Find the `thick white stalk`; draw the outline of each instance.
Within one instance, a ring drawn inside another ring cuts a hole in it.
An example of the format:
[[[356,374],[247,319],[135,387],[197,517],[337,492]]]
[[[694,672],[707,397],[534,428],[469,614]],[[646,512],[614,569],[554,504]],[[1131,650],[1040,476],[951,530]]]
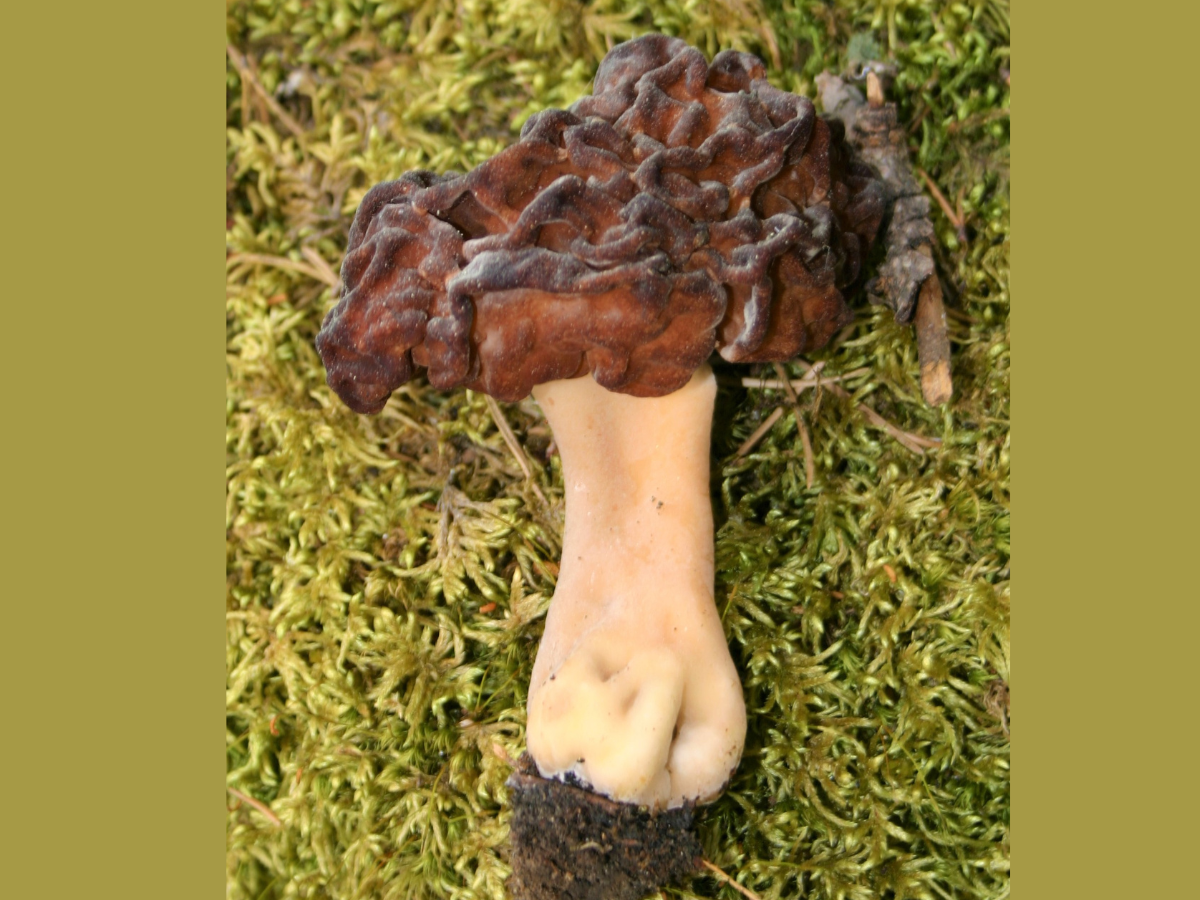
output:
[[[710,367],[704,365],[684,388],[662,398],[636,398],[606,390],[587,377],[543,384],[533,391],[552,428],[562,460],[566,495],[566,519],[560,575],[535,664],[529,695],[528,748],[544,777],[572,774],[611,798],[660,808],[714,799],[739,761],[747,727],[741,689],[713,599],[713,525],[709,485],[709,452],[715,383]]]

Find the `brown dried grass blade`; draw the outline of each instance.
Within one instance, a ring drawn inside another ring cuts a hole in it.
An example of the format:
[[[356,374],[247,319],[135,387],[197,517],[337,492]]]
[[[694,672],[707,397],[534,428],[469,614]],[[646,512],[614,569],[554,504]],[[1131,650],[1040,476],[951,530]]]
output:
[[[491,395],[484,394],[485,401],[488,407],[489,411],[510,451],[516,460],[525,478],[531,485],[535,493],[543,504],[547,504],[547,500],[534,478],[528,459],[497,402]]]
[[[271,822],[275,827],[282,827],[282,822],[267,806],[260,801],[232,787],[227,787],[228,792],[240,801],[245,803],[259,812]]]
[[[777,407],[771,414],[746,440],[738,449],[735,455],[735,459],[739,459],[747,454],[770,430],[774,425],[783,415],[783,407]]]
[[[702,866],[707,869],[719,880],[729,885],[750,900],[762,900],[757,894],[737,882],[717,866],[706,860],[702,859],[701,862]]]
[[[776,362],[774,368],[778,378],[793,408],[798,430],[801,438],[805,464],[806,488],[812,489],[815,476],[811,438],[798,400],[798,396],[781,364]]]
[[[297,139],[303,145],[306,139],[305,130],[290,116],[267,90],[261,85],[251,69],[246,58],[232,47],[227,44],[227,54],[243,83],[249,85],[260,97],[271,111]]]
[[[326,264],[323,271],[313,266],[283,257],[263,254],[237,253],[227,257],[227,264],[250,263],[259,264],[295,272],[305,275],[317,281],[335,287],[339,286],[339,280],[330,267]]]

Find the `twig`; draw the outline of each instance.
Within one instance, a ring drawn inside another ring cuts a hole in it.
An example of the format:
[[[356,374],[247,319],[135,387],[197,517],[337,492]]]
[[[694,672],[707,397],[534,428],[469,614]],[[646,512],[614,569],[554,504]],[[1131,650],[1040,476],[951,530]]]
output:
[[[776,362],[773,367],[793,408],[798,430],[800,435],[804,454],[806,481],[806,487],[811,490],[815,475],[811,439],[808,429],[804,421],[802,412],[797,395],[781,364]]]
[[[532,480],[532,472],[514,434],[496,400],[491,395],[483,394],[491,415],[508,447],[512,453],[527,480]]]
[[[254,798],[232,787],[227,787],[228,792],[236,798],[254,808],[267,818],[275,827],[282,827],[282,822],[266,805]]]
[[[819,384],[824,386],[834,382],[844,381],[867,374],[871,371],[870,367],[861,367],[836,376],[814,378],[807,376],[803,378],[790,380],[790,385],[797,394],[811,387],[815,387]],[[768,379],[745,377],[740,380],[743,387],[767,390],[782,390],[785,382],[775,379]]]
[[[919,455],[923,455],[925,448],[933,449],[941,446],[941,439],[928,438],[902,430],[887,420],[861,401],[857,406],[867,419],[873,426],[885,431],[899,442],[902,446]],[[828,384],[829,391],[844,399],[850,399],[850,394],[838,384]],[[812,365],[803,360],[797,359],[796,362],[808,369],[813,369]],[[822,379],[822,385],[827,383]]]
[[[326,264],[324,272],[312,266],[283,257],[270,255],[249,253],[235,253],[226,258],[228,263],[255,263],[297,272],[320,282],[325,283],[336,288],[340,283],[338,278]]]
[[[735,455],[735,459],[739,459],[749,452],[770,430],[774,425],[782,416],[784,411],[782,406],[775,409],[771,414],[746,440],[738,449]]]
[[[923,455],[925,448],[935,448],[940,446],[940,440],[927,438],[901,430],[865,404],[859,403],[858,407],[874,426],[885,431],[905,447],[918,455]],[[850,396],[839,388],[831,387],[832,391],[837,392],[846,397]]]
[[[940,281],[935,271],[921,285],[917,303],[914,324],[917,340],[922,392],[927,404],[931,406],[939,406],[949,401],[953,394],[950,366],[950,346]]]
[[[924,261],[911,259],[914,249],[932,258],[936,249],[930,241],[934,231],[928,211],[930,203],[921,192],[922,182],[954,227],[960,244],[968,240],[962,203],[964,189],[959,192],[956,210],[926,171],[913,166],[908,156],[904,130],[899,123],[897,105],[886,102],[879,70],[872,65],[865,72],[868,102],[838,103],[838,91],[846,86],[844,79],[825,73],[819,82],[821,92],[847,127],[847,136],[865,161],[876,166],[895,199],[887,243],[887,257],[872,288],[900,319],[908,320],[913,315],[921,283],[938,277]],[[943,318],[932,299],[927,299],[927,326],[941,325],[936,344],[924,343],[921,365],[933,364],[942,371],[940,348],[945,347],[945,378],[935,388],[926,378],[921,385],[927,403],[932,406],[949,398],[949,353]],[[930,107],[922,102],[921,111],[908,131],[916,131]],[[927,285],[924,290],[927,298],[941,291],[940,285]],[[929,91],[937,81],[936,73],[922,86],[921,93]]]
[[[868,102],[871,107],[879,108],[883,105],[884,99],[882,82],[878,74],[874,71],[868,71],[866,78],[867,96]]]
[[[925,182],[936,201],[948,219],[955,228],[957,238],[964,244],[967,239],[964,220],[957,214],[945,196],[927,173],[919,167],[915,167],[915,171]]]
[[[303,246],[300,251],[302,256],[310,262],[314,268],[323,274],[323,281],[336,287],[339,283],[339,277],[326,260],[312,246]]]
[[[750,900],[762,900],[759,896],[749,889],[737,882],[718,867],[705,859],[701,859],[702,866],[708,869],[717,879],[726,883],[742,894]]]
[[[227,54],[242,81],[249,84],[263,100],[271,111],[297,138],[301,144],[305,144],[306,138],[305,131],[282,107],[258,81],[245,58],[231,46],[227,45]]]
[[[496,400],[489,393],[484,395],[489,411],[510,451],[513,455],[522,471],[526,480],[531,484],[534,491],[543,504],[548,504],[547,500],[533,476],[531,469],[524,453]]]

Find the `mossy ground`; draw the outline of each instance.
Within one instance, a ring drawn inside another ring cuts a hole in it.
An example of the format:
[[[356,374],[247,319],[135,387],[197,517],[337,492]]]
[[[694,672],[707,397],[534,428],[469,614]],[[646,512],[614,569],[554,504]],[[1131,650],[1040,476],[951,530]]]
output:
[[[706,858],[763,898],[1003,898],[1009,879],[1008,3],[919,2],[460,0],[230,2],[228,6],[227,203],[228,287],[227,736],[228,786],[266,809],[228,794],[228,897],[503,897],[508,823],[504,782],[523,747],[525,692],[545,610],[553,591],[562,520],[561,470],[534,402],[502,406],[534,466],[527,482],[479,394],[438,394],[420,378],[401,389],[378,418],[355,416],[328,391],[312,340],[329,305],[349,222],[364,191],[411,168],[468,169],[508,144],[530,113],[579,98],[609,45],[650,30],[677,34],[710,54],[730,46],[762,55],[775,85],[813,95],[813,75],[841,67],[871,41],[900,67],[896,90],[916,161],[963,211],[968,241],[936,210],[941,270],[948,291],[956,398],[945,410],[921,402],[913,333],[861,304],[856,327],[837,347],[819,355],[829,375],[868,368],[845,386],[897,426],[944,442],[923,456],[910,452],[829,391],[802,394],[814,450],[815,485],[805,488],[803,447],[790,410],[744,459],[734,450],[784,399],[776,392],[740,387],[741,370],[718,367],[722,385],[714,442],[714,506],[717,516],[717,601],[745,688],[750,721],[746,753],[729,792],[698,816]],[[738,896],[708,874],[666,891],[669,897]]]

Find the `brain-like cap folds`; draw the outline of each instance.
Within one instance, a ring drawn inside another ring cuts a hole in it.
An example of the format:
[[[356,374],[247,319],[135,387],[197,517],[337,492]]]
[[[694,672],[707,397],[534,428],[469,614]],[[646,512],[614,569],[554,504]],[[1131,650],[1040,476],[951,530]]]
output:
[[[538,383],[590,374],[607,389],[638,396],[660,396],[681,388],[714,350],[734,362],[782,360],[824,344],[850,317],[841,291],[855,281],[884,212],[883,188],[870,169],[850,157],[839,125],[819,118],[809,100],[771,87],[760,59],[726,50],[711,62],[680,39],[652,34],[615,47],[599,65],[593,93],[568,110],[546,110],[527,121],[518,142],[463,176],[416,171],[370,190],[355,216],[342,269],[343,293],[316,340],[332,387],[355,411],[374,412],[421,366],[437,389],[463,385],[508,400],[521,399]]]

